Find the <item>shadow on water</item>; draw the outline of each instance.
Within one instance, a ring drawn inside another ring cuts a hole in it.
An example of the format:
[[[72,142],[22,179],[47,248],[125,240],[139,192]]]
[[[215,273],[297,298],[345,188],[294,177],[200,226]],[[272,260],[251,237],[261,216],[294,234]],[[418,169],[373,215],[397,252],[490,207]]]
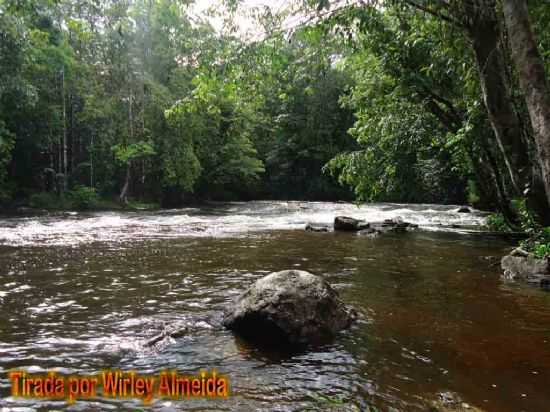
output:
[[[434,206],[378,205],[358,210],[354,205],[293,202],[254,202],[210,206],[208,210],[178,210],[149,213],[30,217],[0,220],[0,407],[30,410],[202,410],[285,411],[334,409],[319,400],[326,397],[361,407],[368,404],[405,411],[425,410],[440,392],[455,391],[464,401],[489,411],[547,410],[550,400],[547,384],[550,380],[550,293],[501,281],[497,260],[512,244],[507,240],[474,233],[455,233],[438,230],[439,224],[481,222],[481,215],[459,216],[449,207]],[[272,271],[296,268],[324,276],[360,314],[359,320],[330,343],[294,352],[261,348],[220,327],[219,317],[228,304],[252,282]],[[16,367],[38,374],[52,369],[62,374],[95,374],[106,368],[138,371],[143,374],[156,374],[166,368],[193,375],[202,369],[215,369],[229,377],[231,396],[227,399],[155,399],[149,406],[136,399],[95,399],[78,401],[72,407],[63,402],[11,398],[7,372]],[[338,213],[375,220],[399,214],[424,226],[425,231],[370,239],[352,234],[303,232],[304,221],[326,223]],[[155,348],[143,349],[143,343],[167,327],[187,328],[187,334],[162,340]]]
[[[314,351],[324,351],[328,347],[319,344],[310,346],[304,345],[298,346],[289,344],[282,338],[275,341],[267,339],[264,337],[257,338],[250,336],[246,337],[235,335],[235,345],[239,352],[244,357],[249,357],[250,359],[262,362],[266,364],[280,364],[286,361],[290,361],[295,357]]]

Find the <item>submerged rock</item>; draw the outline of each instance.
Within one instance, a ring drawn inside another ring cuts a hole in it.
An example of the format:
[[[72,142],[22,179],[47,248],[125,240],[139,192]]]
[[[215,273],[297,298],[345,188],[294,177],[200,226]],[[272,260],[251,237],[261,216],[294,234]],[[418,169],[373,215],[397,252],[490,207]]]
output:
[[[326,226],[320,225],[316,225],[311,223],[307,223],[305,227],[306,232],[307,231],[316,232],[329,232],[330,230],[330,228]]]
[[[455,211],[458,213],[470,213],[473,211],[467,206],[461,206]]]
[[[382,222],[373,222],[369,223],[369,227],[365,229],[358,232],[359,235],[365,235],[369,237],[375,237],[383,233],[392,232],[402,233],[418,228],[418,225],[411,223],[403,221],[401,217],[397,217],[392,219],[387,219]]]
[[[375,238],[379,236],[382,232],[372,227],[371,227],[362,230],[356,233],[361,236],[366,236],[370,238]]]
[[[437,399],[432,402],[432,406],[431,410],[435,412],[482,412],[482,410],[465,402],[461,399],[459,395],[453,392],[448,391],[446,392],[442,392],[437,395]]]
[[[504,272],[503,277],[508,280],[522,280],[531,283],[536,283],[545,286],[550,282],[550,263],[548,259],[539,259],[532,256],[521,254],[516,249],[509,255],[503,257],[501,261],[501,266]]]
[[[337,216],[334,220],[334,231],[357,231],[368,228],[369,224],[366,221],[344,216]]]
[[[145,347],[151,347],[155,345],[163,340],[167,338],[178,338],[182,337],[186,335],[189,329],[186,327],[182,327],[174,329],[165,329],[161,332],[153,337],[148,339],[144,344]]]
[[[334,336],[337,332],[348,327],[356,317],[356,312],[347,306],[340,300],[336,291],[322,278],[305,271],[295,270],[286,270],[268,275],[258,280],[240,296],[233,305],[225,311],[222,322],[224,326],[246,337],[273,343],[303,344],[321,341]]]
[[[409,230],[418,228],[419,225],[408,222],[403,221],[402,217],[396,217],[396,218],[384,220],[381,224],[376,223],[371,225],[371,227],[374,227],[379,230],[384,231],[405,232]]]
[[[529,256],[529,252],[526,251],[520,247],[517,247],[510,252],[510,256],[523,257],[527,257]]]

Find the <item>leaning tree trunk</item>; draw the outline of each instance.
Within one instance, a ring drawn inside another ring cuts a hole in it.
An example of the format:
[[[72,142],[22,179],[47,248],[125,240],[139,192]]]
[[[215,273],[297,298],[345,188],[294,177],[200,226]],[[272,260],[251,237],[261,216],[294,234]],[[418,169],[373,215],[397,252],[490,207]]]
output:
[[[513,106],[507,83],[504,58],[499,47],[499,30],[496,18],[494,20],[489,16],[483,15],[469,27],[468,33],[471,39],[479,72],[484,101],[493,130],[515,193],[515,195],[521,195],[525,186],[529,181],[530,170],[528,166],[529,162],[527,144],[523,136],[523,130],[521,121]]]
[[[537,48],[536,42],[530,24],[526,0],[503,0],[503,10],[513,59],[518,72],[519,82],[524,95],[529,114],[534,135],[535,144],[537,148],[539,165],[546,194],[548,215],[550,212],[550,89],[547,79],[543,62]],[[543,220],[548,220],[548,216],[544,216]]]

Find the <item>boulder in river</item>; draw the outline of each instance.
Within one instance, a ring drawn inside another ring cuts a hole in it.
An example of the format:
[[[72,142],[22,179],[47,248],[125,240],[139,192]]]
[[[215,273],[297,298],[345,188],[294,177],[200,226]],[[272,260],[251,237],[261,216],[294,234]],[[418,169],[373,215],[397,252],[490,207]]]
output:
[[[470,213],[473,211],[467,206],[461,206],[455,211],[458,213]]]
[[[334,231],[359,231],[363,229],[367,229],[370,225],[366,221],[344,216],[337,216],[334,220]]]
[[[334,336],[337,332],[350,326],[352,322],[356,317],[356,312],[347,306],[340,300],[336,291],[322,278],[305,271],[297,270],[287,270],[273,273],[258,280],[242,294],[237,299],[225,312],[222,321],[223,325],[245,337],[270,343],[306,344],[318,342]]]
[[[501,266],[504,272],[503,277],[508,280],[522,280],[531,283],[536,283],[543,286],[547,285],[550,280],[550,264],[549,259],[540,259],[530,255],[525,256],[519,253],[515,250],[509,255],[503,257],[501,261]]]

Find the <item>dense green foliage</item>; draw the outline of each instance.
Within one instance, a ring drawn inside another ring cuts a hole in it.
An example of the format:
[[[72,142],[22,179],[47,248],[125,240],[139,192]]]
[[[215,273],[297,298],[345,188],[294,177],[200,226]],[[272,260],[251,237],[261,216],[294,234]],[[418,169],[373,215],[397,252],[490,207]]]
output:
[[[526,241],[522,242],[521,246],[527,251],[531,253],[538,258],[550,258],[550,227],[546,227],[537,231]]]
[[[286,8],[277,15],[268,8],[254,10],[261,35],[250,41],[240,37],[232,20],[241,2],[225,1],[226,25],[218,32],[207,21],[191,17],[192,1],[145,0],[111,1],[38,0],[30,2],[0,0],[0,203],[32,198],[31,204],[50,204],[52,197],[70,199],[81,208],[93,206],[96,196],[118,198],[124,203],[141,200],[177,206],[185,199],[239,199],[262,198],[307,199],[350,199],[415,202],[469,203],[501,212],[491,224],[502,227],[524,227],[525,213],[539,225],[549,218],[526,105],[506,39],[514,33],[499,32],[492,49],[503,62],[502,71],[489,72],[479,63],[485,44],[473,28],[493,17],[500,28],[505,26],[500,8],[484,1],[480,10],[429,0],[417,3],[397,0],[351,4],[344,7],[326,1],[288,2],[308,18],[291,29],[285,25]],[[550,68],[550,10],[543,0],[530,2],[532,25],[544,64]],[[516,160],[499,128],[498,110],[513,107],[518,127],[514,142],[527,156]]]
[[[472,175],[459,134],[465,102],[457,98],[464,89],[461,55],[451,56],[438,36],[442,34],[432,22],[415,17],[410,19],[406,30],[401,29],[398,16],[391,13],[369,12],[364,15],[366,33],[359,35],[357,41],[361,46],[360,50],[349,57],[347,63],[354,74],[355,85],[351,94],[343,98],[343,103],[356,113],[357,120],[350,132],[362,146],[360,150],[336,157],[329,165],[332,170],[339,171],[341,180],[355,187],[358,195],[365,200],[389,199],[397,201],[458,203],[464,201],[467,181]],[[449,113],[438,117],[439,112],[431,109],[442,103],[448,106]]]
[[[350,198],[350,192],[340,187],[335,179],[321,172],[322,166],[339,152],[354,147],[354,140],[345,133],[352,123],[352,112],[339,106],[338,99],[351,82],[347,75],[331,65],[330,54],[323,52],[324,40],[317,34],[297,33],[290,44],[281,34],[260,42],[243,42],[233,35],[219,34],[205,21],[192,22],[187,2],[157,1],[106,2],[47,1],[32,1],[24,8],[20,2],[0,1],[0,27],[3,41],[0,53],[1,76],[0,103],[0,200],[23,199],[38,192],[45,192],[33,198],[33,204],[49,204],[48,199],[67,190],[83,194],[81,187],[88,186],[103,196],[111,197],[121,193],[120,200],[127,203],[127,197],[177,204],[188,195],[204,198]]]

